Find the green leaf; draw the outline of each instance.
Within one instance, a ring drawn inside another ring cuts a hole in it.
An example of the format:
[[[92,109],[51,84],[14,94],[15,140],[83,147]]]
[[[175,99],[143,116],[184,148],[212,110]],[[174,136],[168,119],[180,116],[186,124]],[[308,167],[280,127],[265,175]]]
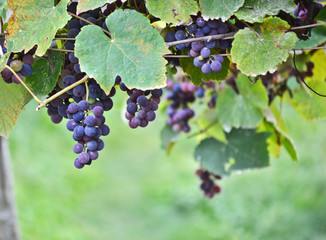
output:
[[[162,149],[166,150],[166,151],[168,155],[171,151],[175,143],[179,137],[180,133],[178,132],[173,131],[173,130],[170,126],[166,125],[162,130],[161,133],[161,145]]]
[[[202,134],[204,135],[203,138],[212,137],[222,142],[226,142],[226,139],[225,134],[223,130],[223,127],[218,120],[217,116],[215,112],[211,110],[207,111],[198,119],[198,124],[203,133]],[[197,115],[197,110],[196,113]]]
[[[233,129],[231,132],[226,134],[227,139],[227,143],[223,143],[213,138],[204,139],[196,148],[195,153],[195,159],[201,163],[202,167],[216,174],[223,175],[227,175],[231,172],[240,170],[261,168],[269,165],[269,158],[266,141],[270,134],[268,133],[258,133],[253,129]]]
[[[225,167],[226,162],[228,162],[228,157],[225,152],[226,150],[226,144],[219,141],[213,138],[208,138],[201,141],[201,143],[196,147],[195,152],[195,159],[200,162],[202,167],[216,174],[224,176],[229,174],[226,172]]]
[[[70,18],[66,11],[68,0],[63,0],[54,8],[54,0],[27,0],[25,1],[9,0],[7,5],[13,12],[13,13],[8,22],[7,34],[8,46],[8,51],[15,52],[19,52],[25,49],[25,53],[34,47],[34,45],[38,45],[38,47],[35,54],[39,56],[43,56],[52,43],[52,41],[58,29],[64,27]]]
[[[277,69],[277,65],[281,63],[287,59],[289,52],[294,46],[297,40],[296,34],[292,32],[285,33],[290,26],[284,21],[275,17],[266,18],[263,23],[254,27],[255,32],[248,28],[238,31],[233,42],[231,50],[232,60],[236,63],[239,70],[244,74],[252,76],[263,75],[268,72],[272,73]]]
[[[222,68],[220,72],[214,72],[212,71],[208,74],[203,74],[200,68],[195,67],[193,63],[193,58],[181,58],[180,61],[180,65],[184,71],[188,74],[192,81],[194,85],[198,86],[202,81],[206,81],[208,82],[212,80],[223,80],[227,77],[229,69],[230,63],[229,59],[226,57],[224,57],[224,60],[222,64]]]
[[[326,21],[326,7],[324,6],[320,11],[315,19],[315,20]]]
[[[80,0],[78,1],[77,10],[79,13],[88,11],[89,10],[97,8],[102,6],[107,3],[112,3],[116,1],[114,0]],[[121,2],[125,2],[127,0],[121,0]]]
[[[287,97],[286,100],[289,104],[291,104],[298,113],[301,116],[307,120],[324,119],[326,118],[326,99],[317,95],[310,91],[308,93],[301,87],[293,90],[294,94],[293,98]],[[317,50],[310,60],[314,63],[313,73],[313,77],[306,77],[305,80],[310,87],[319,93],[326,94],[326,82],[325,84],[326,76],[325,70],[326,66],[326,56],[324,50]]]
[[[312,29],[311,33],[311,37],[307,40],[305,41],[301,40],[296,43],[295,48],[305,48],[318,46],[323,43],[326,42],[326,26],[319,26],[317,27]]]
[[[147,0],[146,3],[147,8],[150,13],[155,16],[166,22],[170,22],[176,24],[180,22],[184,22],[188,23],[190,19],[190,15],[196,15],[198,11],[200,11],[199,7],[197,2],[192,0],[159,0],[161,1],[153,0]]]
[[[2,56],[0,56],[0,72],[4,69],[8,61],[10,54],[8,51],[7,53]]]
[[[44,58],[37,58],[33,65],[33,74],[26,78],[26,83],[37,96],[43,96],[48,94],[52,91],[56,84],[59,76],[61,72],[63,64],[63,57],[61,52],[55,51],[49,51],[50,54],[48,56],[51,60]]]
[[[249,80],[245,75],[239,74],[237,81],[237,86],[239,90],[239,95],[230,87],[228,87],[223,91],[218,96],[216,109],[218,117],[223,126],[229,128],[233,127],[252,128],[256,127],[263,118],[263,110],[268,107],[268,99],[267,95],[266,90],[261,81],[259,81],[255,84],[251,84]]]
[[[295,8],[296,6],[293,0],[246,0],[242,7],[237,11],[235,15],[240,19],[250,23],[259,22],[263,22],[266,15],[270,15],[270,16],[278,14],[280,10],[284,11],[288,13],[292,12]]]
[[[7,0],[2,0],[2,2],[0,2],[0,18],[1,16],[4,21],[6,18],[7,12],[7,8],[6,6]]]
[[[106,19],[106,23],[111,33],[112,40],[97,26],[89,26],[83,27],[76,39],[75,48],[75,53],[79,60],[81,70],[87,73],[91,77],[97,80],[105,91],[109,91],[114,84],[116,75],[120,75],[124,83],[130,88],[146,89],[164,87],[166,79],[165,75],[166,67],[165,69],[166,61],[162,56],[169,51],[158,31],[151,26],[149,20],[141,14],[135,11],[127,10],[116,10]]]
[[[200,0],[200,6],[202,14],[202,16],[206,19],[216,19],[220,18],[224,22],[230,18],[244,3],[244,0]]]
[[[4,82],[0,74],[0,136],[8,137],[10,132],[14,126],[18,118],[19,118],[20,112],[25,104],[30,101],[32,97],[24,87],[20,83],[19,85],[13,84],[8,84]]]

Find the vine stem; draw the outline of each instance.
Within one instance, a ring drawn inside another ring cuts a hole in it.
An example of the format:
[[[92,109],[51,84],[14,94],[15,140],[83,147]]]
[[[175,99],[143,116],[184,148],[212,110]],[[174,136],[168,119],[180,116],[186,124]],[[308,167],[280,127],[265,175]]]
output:
[[[63,89],[52,96],[46,99],[41,102],[39,102],[39,106],[36,108],[36,112],[37,111],[42,108],[46,106],[46,104],[50,102],[56,98],[60,96],[64,93],[68,91],[78,85],[87,81],[89,77],[88,75],[85,75],[82,79],[71,85]]]
[[[76,39],[75,38],[63,37],[55,37],[54,40],[68,40],[75,41]]]
[[[76,51],[72,50],[62,49],[52,48],[48,48],[48,50],[50,50],[62,52],[73,52],[73,53]]]
[[[302,26],[292,27],[289,29],[289,31],[292,30],[302,29],[315,27],[323,25],[326,25],[326,22],[321,22],[323,23],[319,23],[307,25]]]
[[[99,27],[100,26],[98,26],[95,24],[77,15],[70,12],[67,12],[68,14],[72,16],[88,23],[95,26]],[[101,27],[100,27],[104,32],[108,34],[109,36],[110,38],[111,36],[110,32],[109,32]]]
[[[300,48],[294,48],[291,50],[299,50],[303,51],[308,50],[313,50],[326,49],[326,44],[325,46],[315,47]]]
[[[86,92],[86,101],[88,101],[89,97],[89,90],[88,85],[86,80],[85,84]]]
[[[41,103],[41,102],[38,98],[32,91],[23,81],[18,75],[10,66],[6,65],[5,68],[6,68],[12,72],[13,74],[25,88],[32,96],[35,100],[36,101],[39,103]]]

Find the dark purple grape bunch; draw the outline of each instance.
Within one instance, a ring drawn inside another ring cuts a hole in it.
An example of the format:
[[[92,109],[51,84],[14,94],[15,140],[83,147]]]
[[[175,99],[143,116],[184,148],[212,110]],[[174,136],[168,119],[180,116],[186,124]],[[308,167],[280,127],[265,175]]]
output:
[[[27,54],[22,57],[17,58],[8,60],[7,65],[11,67],[17,74],[18,77],[23,81],[23,77],[27,77],[31,76],[33,72],[33,68],[32,66],[34,62],[34,59],[32,55],[28,54]],[[1,73],[2,78],[5,82],[9,84],[12,83],[19,84],[21,83],[18,79],[9,69],[5,68]],[[3,46],[1,46],[3,54],[4,53],[8,52],[7,51]]]
[[[206,170],[201,169],[197,169],[199,170],[196,170],[196,174],[200,179],[203,182],[200,184],[200,188],[203,192],[206,197],[211,198],[212,198],[217,194],[221,192],[221,187],[218,185],[216,185],[215,180],[221,180],[221,176],[214,174]]]
[[[296,17],[300,18],[301,20],[305,20],[307,19],[308,9],[303,5],[305,4],[299,3],[298,3],[294,11],[293,10],[293,15]],[[316,3],[319,9],[323,8],[323,4],[318,2],[319,3]]]
[[[193,110],[187,105],[195,101],[195,94],[197,87],[191,83],[186,81],[179,83],[175,83],[171,80],[167,78],[167,89],[168,91],[167,96],[167,100],[172,101],[169,105],[167,109],[168,120],[167,121],[168,125],[170,125],[175,132],[182,131],[186,133],[190,131],[191,129],[188,122],[195,114]]]
[[[160,99],[163,93],[163,89],[156,89],[143,91],[135,88],[130,90],[127,88],[123,82],[119,83],[121,91],[126,91],[129,96],[127,100],[127,104],[125,116],[126,119],[129,120],[129,124],[130,128],[134,129],[138,127],[142,127],[143,128],[147,126],[150,122],[155,120],[156,116],[155,112],[159,107]]]
[[[188,55],[194,58],[194,66],[200,67],[203,73],[206,74],[210,73],[211,71],[216,72],[220,72],[222,68],[223,58],[221,55],[213,55],[211,53],[214,49],[218,49],[225,50],[229,47],[231,47],[231,40],[222,40],[201,41],[176,45],[177,50],[188,50]],[[229,31],[228,26],[224,23],[218,20],[211,20],[205,21],[202,17],[198,17],[195,22],[185,28],[177,27],[175,31],[171,31],[166,34],[165,39],[166,42],[169,42],[202,37],[206,36],[210,36],[227,33]]]
[[[78,103],[70,103],[67,110],[68,118],[71,119],[67,122],[66,126],[68,130],[73,132],[73,139],[78,142],[73,146],[74,153],[78,154],[78,157],[76,158],[74,163],[75,167],[79,169],[84,167],[85,164],[90,165],[92,161],[97,159],[100,151],[104,148],[104,142],[99,138],[102,136],[106,136],[110,133],[110,129],[105,123],[106,119],[103,115],[104,111],[103,107],[99,106],[94,107],[92,111],[90,108],[90,104],[85,100],[83,100]]]

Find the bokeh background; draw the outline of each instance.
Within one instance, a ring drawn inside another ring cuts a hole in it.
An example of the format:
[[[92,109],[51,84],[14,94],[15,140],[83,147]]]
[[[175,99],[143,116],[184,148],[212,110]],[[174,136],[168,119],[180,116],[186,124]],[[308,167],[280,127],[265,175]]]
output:
[[[73,141],[72,134],[65,129],[65,122],[58,125],[52,124],[44,109],[35,112],[36,105],[33,101],[27,105],[9,138],[10,147],[15,180],[15,195],[17,203],[22,239],[27,240],[44,239],[51,240],[57,239],[100,240],[104,239],[125,240],[178,240],[182,239],[193,240],[237,240],[281,240],[326,240],[326,121],[307,122],[301,118],[287,105],[283,106],[284,117],[289,127],[290,134],[296,142],[300,159],[298,163],[293,162],[284,150],[278,159],[272,158],[268,168],[236,174],[220,182],[223,191],[213,199],[206,199],[199,189],[199,180],[194,173],[198,166],[193,157],[193,151],[197,140],[184,137],[176,144],[171,155],[167,156],[160,146],[160,130],[164,127],[165,116],[162,115],[145,129],[131,130],[122,119],[124,98],[119,94],[115,98],[115,105],[113,110],[105,115],[111,129],[110,135],[104,138],[106,145],[99,158],[90,166],[80,170],[74,169],[73,162],[76,156],[72,151]]]

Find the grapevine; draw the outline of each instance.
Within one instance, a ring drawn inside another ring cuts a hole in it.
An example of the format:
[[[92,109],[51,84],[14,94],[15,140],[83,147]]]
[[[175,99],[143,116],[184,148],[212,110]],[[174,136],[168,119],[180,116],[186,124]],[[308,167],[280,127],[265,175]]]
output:
[[[127,97],[123,112],[124,118],[131,129],[145,128],[161,116],[166,119],[162,132],[163,146],[172,146],[178,136],[182,134],[199,138],[194,157],[201,164],[196,173],[202,182],[200,188],[206,197],[211,198],[222,190],[215,182],[237,170],[262,168],[268,166],[270,143],[280,148],[284,145],[294,161],[298,160],[294,144],[283,123],[281,109],[277,106],[285,100],[307,119],[326,118],[324,113],[307,112],[300,107],[304,104],[325,104],[322,92],[326,92],[325,81],[326,75],[315,65],[325,60],[326,26],[324,14],[326,7],[321,3],[310,1],[285,1],[279,6],[275,3],[270,3],[263,12],[258,10],[256,5],[251,6],[247,1],[230,12],[222,12],[217,6],[212,15],[203,1],[191,1],[190,7],[183,3],[170,5],[165,1],[147,1],[141,0],[109,1],[105,4],[94,1],[54,1],[42,0],[43,7],[49,15],[32,11],[38,3],[25,3],[21,0],[8,0],[6,8],[12,15],[5,26],[6,17],[1,15],[1,57],[0,61],[1,79],[0,92],[9,89],[19,96],[28,93],[39,103],[37,111],[45,107],[52,122],[58,124],[63,122],[75,142],[71,149],[78,156],[70,161],[79,170],[99,158],[99,153],[104,147],[104,138],[110,134],[109,120],[104,115],[114,107],[114,95],[119,91]],[[13,125],[17,119],[8,119],[0,114],[4,126],[0,126],[0,134],[8,137],[7,125]],[[18,103],[15,107],[18,112],[30,99]],[[305,101],[297,97],[303,92],[309,96]],[[0,112],[7,112],[10,107],[7,103]],[[42,29],[41,24],[46,24],[47,32]],[[279,152],[271,152],[270,155],[278,156]],[[238,145],[237,139],[241,139],[243,145]],[[41,81],[38,76],[46,76]],[[33,29],[35,22],[40,24]],[[42,101],[38,98],[48,96]]]

